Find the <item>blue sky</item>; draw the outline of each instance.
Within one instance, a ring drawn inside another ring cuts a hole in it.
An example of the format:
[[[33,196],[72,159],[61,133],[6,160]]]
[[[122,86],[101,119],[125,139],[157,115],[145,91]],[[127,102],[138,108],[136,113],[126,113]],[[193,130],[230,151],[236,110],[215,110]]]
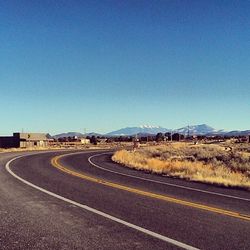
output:
[[[250,1],[244,1],[140,1],[116,1],[10,1],[0,1],[0,134],[10,134],[15,131],[48,132],[52,134],[69,131],[94,131],[103,133],[124,127],[144,124],[159,125],[169,128],[176,128],[191,124],[206,123],[216,128],[229,130],[238,129],[250,129]]]

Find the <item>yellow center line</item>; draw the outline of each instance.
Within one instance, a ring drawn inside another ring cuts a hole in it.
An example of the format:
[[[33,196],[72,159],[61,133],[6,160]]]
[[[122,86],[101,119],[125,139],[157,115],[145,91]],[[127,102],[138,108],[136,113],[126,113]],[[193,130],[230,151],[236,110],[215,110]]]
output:
[[[204,210],[212,212],[229,216],[245,220],[250,221],[250,215],[242,214],[237,212],[231,211],[209,206],[183,200],[167,196],[154,193],[145,191],[139,189],[133,188],[119,184],[111,182],[101,179],[93,177],[73,171],[69,169],[64,167],[63,165],[59,163],[59,159],[66,155],[61,155],[55,157],[51,159],[51,164],[56,168],[66,173],[92,182],[97,183],[114,188],[130,192],[144,196],[161,200],[178,204],[186,206]]]

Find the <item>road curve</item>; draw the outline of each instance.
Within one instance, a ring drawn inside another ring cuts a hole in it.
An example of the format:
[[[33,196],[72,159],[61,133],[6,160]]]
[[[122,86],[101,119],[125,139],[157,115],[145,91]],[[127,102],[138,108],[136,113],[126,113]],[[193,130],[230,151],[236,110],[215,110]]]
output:
[[[71,172],[134,189],[169,197],[186,202],[233,212],[247,217],[238,218],[228,215],[184,205],[147,196],[80,178],[61,171],[51,165],[51,159],[58,155],[66,153],[58,152],[49,152],[41,154],[32,154],[15,160],[8,165],[9,170],[16,176],[27,182],[25,183],[16,178],[5,169],[6,163],[18,154],[0,154],[0,212],[1,216],[0,229],[0,249],[150,249],[154,248],[165,249],[191,248],[210,249],[250,249],[250,222],[248,218],[250,211],[250,193],[244,190],[220,188],[202,184],[183,181],[155,175],[151,175],[122,167],[110,161],[111,153],[89,152],[84,152],[66,155],[58,160],[59,164]]]

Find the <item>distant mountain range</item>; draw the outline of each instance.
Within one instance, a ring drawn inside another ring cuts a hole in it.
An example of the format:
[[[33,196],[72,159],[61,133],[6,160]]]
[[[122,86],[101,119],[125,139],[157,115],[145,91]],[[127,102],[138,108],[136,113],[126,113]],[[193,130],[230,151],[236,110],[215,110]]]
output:
[[[239,131],[235,130],[237,131],[230,131],[225,134],[228,136],[245,136],[250,135],[250,130]]]
[[[165,133],[171,130],[158,126],[141,125],[143,126],[135,127],[128,127],[124,128],[114,131],[111,132],[106,134],[108,136],[127,135],[144,134],[156,134],[160,132]]]
[[[77,132],[66,132],[68,133],[63,133],[52,136],[52,137],[56,139],[66,137],[77,137],[92,136],[100,136],[102,135],[94,132],[93,132],[85,134],[84,134]]]
[[[200,135],[213,134],[217,134],[224,133],[224,130],[217,130],[205,124],[200,124],[202,125],[196,125],[188,126],[176,129],[170,129],[158,126],[153,126],[145,125],[137,127],[129,127],[114,131],[107,134],[112,136],[119,135],[126,135],[145,134],[156,134],[160,132],[164,133],[168,132],[185,134],[186,135]]]
[[[250,134],[250,130],[240,131],[236,130],[234,131],[230,131],[218,130],[211,127],[206,124],[202,124],[200,125],[196,125],[186,126],[181,128],[175,129],[170,129],[159,126],[141,125],[143,126],[133,127],[128,127],[113,131],[106,134],[103,134],[105,136],[130,136],[138,134],[139,135],[154,135],[160,132],[163,133],[169,132],[176,133],[180,133],[186,135],[224,135],[233,136],[248,135]],[[101,134],[96,133],[92,132],[93,133],[84,134],[76,132],[67,132],[69,133],[65,133],[54,135],[53,138],[57,139],[63,137],[71,137],[75,136],[79,137],[88,136],[101,136],[103,135]]]
[[[76,132],[66,132],[68,133],[63,133],[52,136],[52,137],[56,139],[66,137],[73,137],[78,136],[76,137],[81,137],[84,135],[82,133]]]
[[[200,135],[217,134],[223,134],[226,132],[223,130],[217,130],[212,127],[205,124],[200,124],[202,125],[195,125],[183,127],[175,130],[173,130],[179,133],[187,135],[187,134],[192,135]]]

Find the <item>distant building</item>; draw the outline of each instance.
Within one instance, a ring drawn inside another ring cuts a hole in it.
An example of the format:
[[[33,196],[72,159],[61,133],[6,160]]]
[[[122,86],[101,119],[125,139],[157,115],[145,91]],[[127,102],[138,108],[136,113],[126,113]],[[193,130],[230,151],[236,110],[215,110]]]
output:
[[[81,138],[81,140],[80,138],[81,144],[90,144],[90,139],[85,138]]]
[[[42,133],[13,133],[13,136],[1,136],[0,139],[0,148],[19,148],[38,147],[47,147],[49,143],[49,139],[48,139],[46,134]]]
[[[101,144],[103,144],[107,142],[107,138],[97,138],[97,142]]]

